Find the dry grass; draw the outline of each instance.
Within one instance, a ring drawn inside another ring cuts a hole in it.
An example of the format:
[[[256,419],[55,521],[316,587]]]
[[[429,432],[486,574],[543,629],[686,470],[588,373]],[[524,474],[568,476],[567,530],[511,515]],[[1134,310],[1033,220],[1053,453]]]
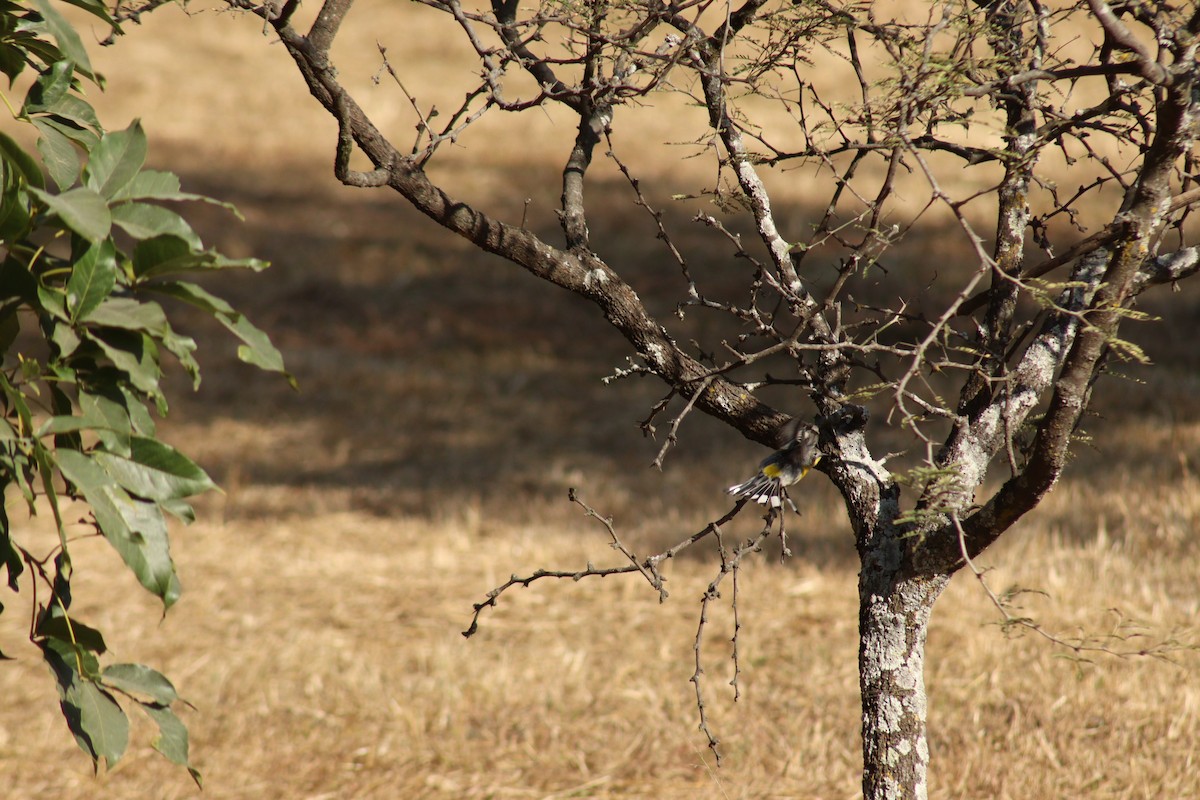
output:
[[[495,524],[466,508],[443,520],[336,512],[201,524],[177,537],[176,549],[189,592],[160,627],[152,605],[116,570],[100,542],[75,551],[106,561],[81,590],[80,614],[108,629],[117,657],[149,661],[170,673],[198,708],[189,715],[197,762],[207,775],[207,797],[741,797],[853,797],[858,767],[854,567],[846,563],[815,566],[802,555],[788,566],[756,561],[742,578],[742,701],[730,702],[727,612],[715,616],[707,650],[710,699],[727,762],[717,771],[697,732],[688,678],[698,596],[712,566],[686,559],[672,568],[673,598],[663,607],[637,579],[544,585],[507,597],[470,642],[460,637],[472,602],[512,571],[543,565],[574,566],[606,557],[602,531],[581,519],[567,529]],[[1142,658],[1075,663],[1031,635],[1008,640],[991,624],[997,618],[971,579],[960,576],[940,605],[929,648],[934,797],[1189,797],[1200,791],[1193,760],[1200,729],[1200,689],[1190,680],[1198,659],[1182,653],[1174,665]],[[1048,592],[1028,599],[1027,608],[1056,632],[1107,631],[1113,603],[1157,638],[1192,625],[1198,610],[1191,560],[1141,553],[1098,536],[1082,544],[1032,524],[986,560],[1004,566],[989,578],[998,589],[1014,581]],[[9,798],[70,797],[196,797],[186,778],[145,750],[150,730],[117,770],[95,779],[63,730],[50,698],[50,678],[35,658],[26,653],[0,673],[6,704],[0,716],[0,754]],[[1193,480],[1190,507],[1177,510],[1194,524],[1198,511]],[[320,489],[290,492],[302,507]],[[1051,503],[1051,513],[1082,498],[1066,496]]]
[[[840,501],[822,477],[807,482],[791,563],[754,560],[741,580],[743,700],[731,703],[728,608],[713,618],[706,654],[713,726],[723,740],[726,764],[717,771],[698,731],[689,678],[699,595],[714,569],[711,558],[683,558],[671,567],[672,598],[663,606],[638,578],[536,586],[507,595],[470,642],[461,637],[473,603],[512,572],[614,559],[602,530],[564,499],[573,484],[643,553],[699,528],[726,508],[720,490],[760,453],[707,420],[689,420],[679,452],[662,475],[646,470],[657,446],[639,439],[635,425],[659,390],[646,382],[603,388],[598,381],[625,353],[593,310],[441,235],[391,199],[333,187],[327,169],[332,132],[252,22],[216,15],[185,26],[169,11],[105,57],[114,95],[106,118],[120,124],[138,109],[156,141],[155,160],[185,171],[185,184],[236,200],[249,222],[238,227],[202,208],[206,237],[235,252],[264,254],[277,264],[263,279],[231,277],[220,285],[276,337],[303,388],[300,394],[234,363],[218,333],[200,327],[207,378],[199,395],[181,395],[165,432],[217,476],[228,493],[201,501],[201,522],[174,538],[186,595],[165,621],[100,541],[77,544],[79,614],[108,632],[114,659],[145,662],[167,671],[197,710],[186,714],[208,798],[505,798],[509,797],[844,798],[857,796],[859,781],[855,562]],[[983,592],[969,575],[957,577],[935,613],[928,660],[933,798],[1200,797],[1194,754],[1200,737],[1200,658],[1180,651],[1171,663],[1147,658],[1073,660],[1035,636],[1005,637]],[[1023,595],[1025,610],[1062,635],[1111,630],[1114,606],[1152,640],[1195,638],[1200,439],[1196,287],[1185,287],[1164,321],[1142,335],[1161,366],[1138,374],[1147,384],[1112,384],[1094,434],[1051,499],[982,560],[997,591],[1016,584],[1046,593]],[[5,600],[0,649],[19,658],[0,667],[0,784],[7,799],[200,797],[185,776],[150,752],[147,725],[118,769],[95,778],[58,717],[49,674],[23,640],[23,605]],[[473,154],[451,179],[519,217],[525,190],[554,174],[552,159],[509,142]],[[655,272],[657,254],[617,235],[641,220],[622,197],[593,224],[599,240],[630,265],[648,302],[659,302],[675,277]],[[372,71],[373,31],[348,30],[365,76]],[[543,188],[536,211],[550,228],[554,192]],[[430,32],[416,26],[430,56],[440,52]]]

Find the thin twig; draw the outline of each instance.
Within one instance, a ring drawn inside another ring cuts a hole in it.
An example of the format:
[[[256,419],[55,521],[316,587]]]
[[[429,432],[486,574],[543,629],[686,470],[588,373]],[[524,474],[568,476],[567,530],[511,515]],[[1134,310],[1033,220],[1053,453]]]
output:
[[[1196,645],[1169,639],[1148,647],[1132,649],[1120,649],[1103,643],[1107,641],[1126,642],[1143,635],[1136,633],[1119,633],[1124,624],[1123,619],[1118,613],[1118,621],[1111,632],[1099,637],[1082,637],[1069,639],[1048,631],[1032,618],[1015,616],[1010,613],[1004,600],[997,596],[985,579],[986,571],[979,568],[969,556],[965,533],[956,511],[949,516],[957,532],[962,558],[989,600],[1002,617],[1001,628],[1006,631],[1015,628],[1028,630],[1056,646],[1064,648],[1081,657],[1087,654],[1102,654],[1119,658],[1148,657],[1169,661],[1172,653],[1197,649]]]

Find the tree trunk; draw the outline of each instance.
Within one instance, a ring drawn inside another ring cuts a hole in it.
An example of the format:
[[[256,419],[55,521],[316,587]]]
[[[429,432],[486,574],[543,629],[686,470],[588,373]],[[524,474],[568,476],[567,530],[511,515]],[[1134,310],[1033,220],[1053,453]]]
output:
[[[859,659],[864,763],[863,782],[864,800],[924,800],[927,796],[927,772],[929,753],[926,736],[926,697],[924,683],[924,651],[928,627],[934,602],[949,581],[949,576],[900,577],[899,558],[877,557],[884,554],[877,550],[864,557],[860,581],[860,648]],[[894,540],[884,546],[898,556],[902,545]]]

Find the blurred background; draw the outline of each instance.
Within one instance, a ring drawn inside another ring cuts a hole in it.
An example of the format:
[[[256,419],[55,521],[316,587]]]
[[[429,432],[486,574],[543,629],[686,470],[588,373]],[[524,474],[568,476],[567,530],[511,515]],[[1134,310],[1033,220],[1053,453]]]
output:
[[[729,604],[712,614],[704,651],[708,710],[726,757],[718,770],[699,732],[691,683],[699,598],[718,562],[708,545],[670,565],[667,604],[638,577],[537,585],[505,595],[471,641],[462,638],[474,604],[512,573],[620,562],[603,528],[567,501],[568,486],[613,522],[626,545],[643,556],[685,537],[729,509],[723,487],[742,479],[766,451],[697,414],[688,417],[661,473],[649,467],[662,443],[642,437],[638,425],[665,390],[646,378],[603,383],[629,352],[596,309],[445,233],[389,193],[342,188],[331,174],[336,126],[307,94],[284,49],[251,16],[165,7],[92,56],[110,84],[94,101],[109,130],[142,117],[155,166],[180,173],[185,188],[234,202],[246,220],[203,205],[186,210],[204,239],[228,254],[271,260],[267,273],[223,276],[212,286],[274,338],[301,390],[240,364],[224,331],[185,314],[181,327],[200,342],[204,382],[196,394],[178,373],[164,436],[198,461],[225,490],[198,501],[199,522],[172,534],[185,596],[165,619],[100,541],[78,548],[76,610],[107,632],[113,661],[140,661],[165,671],[196,709],[185,714],[207,798],[854,797],[859,791],[855,549],[837,492],[815,473],[796,493],[804,515],[789,523],[795,557],[780,565],[775,552],[750,561],[739,580],[741,699],[732,702]],[[1151,292],[1142,308],[1162,319],[1126,328],[1156,364],[1121,367],[1120,386],[1101,386],[1086,442],[1052,496],[981,560],[993,589],[1028,588],[1021,609],[1061,635],[1118,632],[1123,652],[1166,640],[1194,641],[1200,442],[1200,286]],[[1169,659],[1078,656],[1030,635],[1009,637],[974,576],[959,575],[938,608],[928,650],[932,798],[1200,796],[1193,763],[1200,703],[1193,651],[1175,650]],[[127,757],[98,778],[61,723],[50,675],[28,642],[15,603],[0,626],[0,650],[18,659],[0,666],[0,783],[7,798],[200,797],[187,776],[151,752],[152,725],[138,726]],[[415,135],[409,102],[384,72],[379,45],[422,107],[456,108],[477,71],[456,27],[419,5],[372,0],[355,7],[334,49],[341,78],[383,129],[402,145]],[[430,172],[453,192],[509,223],[524,220],[556,243],[559,175],[575,126],[552,110],[513,120],[494,113],[435,159]],[[687,221],[708,202],[669,200],[714,185],[715,169],[698,144],[655,151],[639,141],[679,141],[676,128],[698,109],[666,96],[617,119],[614,146],[672,225],[694,268],[716,283],[745,275],[728,246]],[[612,161],[597,154],[589,219],[594,247],[633,283],[653,313],[668,315],[684,293],[678,272]],[[956,238],[936,231],[894,256],[918,293],[963,251]],[[778,173],[776,214],[797,232],[815,217],[820,175]],[[777,391],[770,400],[791,413],[811,414],[805,397]],[[731,535],[751,536],[759,522],[745,514]],[[884,444],[894,435],[880,418],[871,432]]]

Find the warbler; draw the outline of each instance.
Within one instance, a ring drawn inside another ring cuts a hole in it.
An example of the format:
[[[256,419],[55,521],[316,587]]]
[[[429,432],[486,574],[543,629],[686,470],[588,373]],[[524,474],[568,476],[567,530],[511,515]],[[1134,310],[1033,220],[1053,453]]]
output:
[[[728,488],[728,493],[737,497],[743,497],[773,508],[781,508],[786,494],[786,488],[801,480],[821,459],[822,454],[818,449],[818,434],[814,428],[800,425],[798,420],[788,426],[794,428],[789,441],[785,446],[768,456],[760,463],[758,472],[745,482]]]

